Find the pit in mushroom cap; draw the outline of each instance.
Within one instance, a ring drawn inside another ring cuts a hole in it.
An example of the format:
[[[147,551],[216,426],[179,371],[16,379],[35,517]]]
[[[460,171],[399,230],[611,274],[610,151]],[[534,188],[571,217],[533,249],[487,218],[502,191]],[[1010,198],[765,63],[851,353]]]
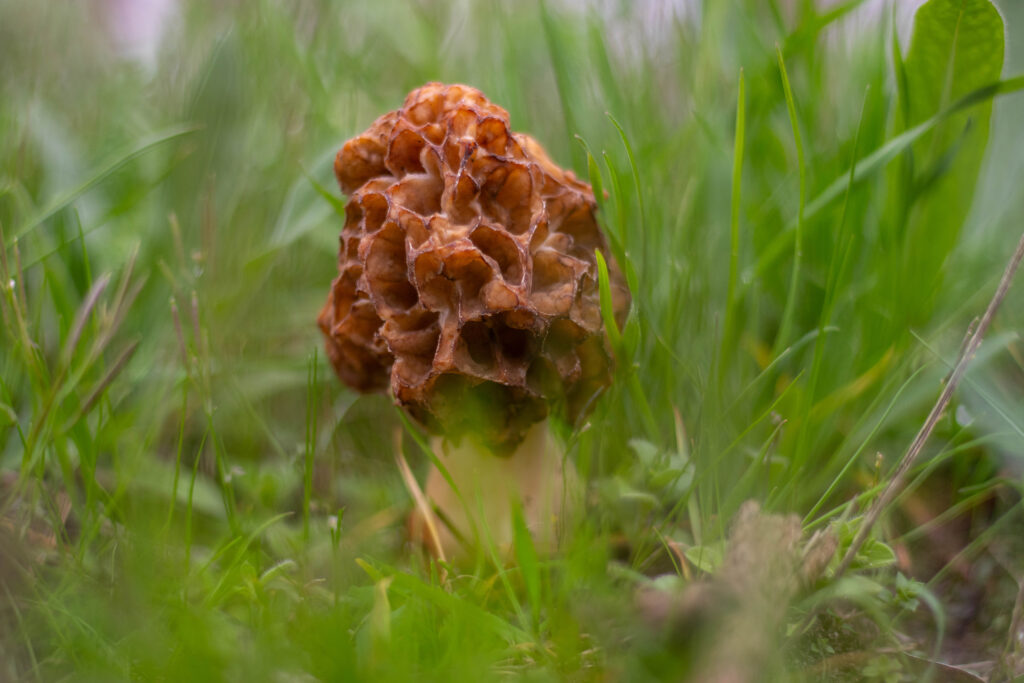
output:
[[[339,272],[318,320],[331,362],[343,381],[362,392],[390,389],[396,401],[425,426],[455,439],[469,431],[493,453],[513,451],[530,425],[556,410],[573,423],[590,410],[594,399],[610,381],[612,359],[602,326],[594,249],[609,253],[594,216],[596,206],[591,188],[553,163],[535,139],[510,130],[508,113],[471,87],[430,83],[409,93],[402,108],[378,118],[367,131],[345,143],[335,160],[335,172],[343,192],[349,196],[339,249]],[[614,259],[608,261],[615,317],[621,326],[629,307],[630,295]]]

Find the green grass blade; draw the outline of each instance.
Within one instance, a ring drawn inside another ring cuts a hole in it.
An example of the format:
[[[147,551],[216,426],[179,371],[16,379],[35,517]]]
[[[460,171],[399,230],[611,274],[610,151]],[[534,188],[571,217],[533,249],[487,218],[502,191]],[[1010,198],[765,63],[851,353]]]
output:
[[[629,363],[630,359],[622,357],[624,351],[622,338],[616,322],[613,307],[608,268],[604,256],[598,248],[595,253],[598,270],[599,293],[601,313],[605,329],[612,347],[619,359],[619,363]]]
[[[615,128],[621,140],[629,161],[630,167],[639,214],[638,229],[640,240],[640,270],[645,272],[648,261],[647,247],[649,242],[647,234],[647,212],[645,207],[644,194],[635,154],[623,127],[611,113],[606,112],[606,116]],[[621,237],[625,241],[629,236],[622,232]],[[622,229],[626,229],[623,224]]]
[[[526,525],[521,504],[516,504],[513,508],[513,535],[515,555],[526,589],[527,598],[530,604],[533,629],[538,627],[542,605],[540,562],[532,536]]]
[[[314,460],[316,452],[317,426],[318,360],[318,348],[315,348],[308,365],[307,382],[307,403],[304,463],[303,472],[303,502],[302,515],[303,539],[308,545],[310,538],[310,509],[312,496]]]
[[[20,226],[3,246],[9,248],[17,241],[23,238],[44,222],[69,205],[92,188],[130,162],[162,144],[185,136],[199,130],[194,126],[175,126],[146,137],[127,150],[114,155],[112,159],[100,165],[89,173],[86,178],[73,188],[61,193],[53,199],[40,211],[28,221]]]
[[[806,170],[804,152],[798,117],[789,79],[781,49],[776,44],[776,53],[797,154],[799,181],[799,201],[797,218],[794,235],[793,264],[791,272],[786,302],[784,306],[778,333],[775,339],[773,355],[777,355],[780,350],[785,347],[791,334],[799,294],[803,244],[803,231],[806,194]]]
[[[804,526],[809,525],[817,513],[845,478],[851,467],[857,462],[864,451],[885,423],[893,409],[898,405],[903,394],[912,383],[926,368],[922,367],[916,370],[899,388],[876,422],[875,426],[863,440],[860,445],[851,455],[808,513],[804,516],[803,521]]]
[[[555,77],[556,86],[565,124],[565,132],[569,137],[581,133],[575,114],[576,92],[573,83],[571,60],[565,34],[559,24],[552,15],[546,0],[539,0],[538,7],[542,28]],[[574,166],[578,168],[581,161],[578,148],[573,147],[571,150]]]
[[[649,437],[653,440],[660,440],[660,430],[655,419],[645,392],[628,356],[624,342],[615,320],[612,302],[607,264],[600,250],[595,250],[597,262],[601,314],[610,343],[620,366],[625,368],[627,387],[631,397],[639,410]]]
[[[801,420],[808,417],[817,396],[817,390],[822,370],[825,340],[824,331],[831,321],[837,298],[837,290],[845,272],[852,247],[852,237],[848,237],[847,217],[856,168],[856,158],[867,102],[866,93],[854,141],[852,155],[854,160],[851,164],[832,255],[829,262],[829,270],[827,275],[824,300],[819,318],[818,331],[811,362],[811,370],[800,411]],[[805,466],[811,427],[805,422],[801,427],[794,456],[794,467],[799,468]]]
[[[739,74],[734,138],[730,214],[730,255],[725,320],[722,337],[722,347],[719,359],[721,369],[732,365],[732,356],[735,345],[737,309],[739,304],[737,297],[737,289],[739,274],[741,189],[745,130],[745,85],[743,69]]]

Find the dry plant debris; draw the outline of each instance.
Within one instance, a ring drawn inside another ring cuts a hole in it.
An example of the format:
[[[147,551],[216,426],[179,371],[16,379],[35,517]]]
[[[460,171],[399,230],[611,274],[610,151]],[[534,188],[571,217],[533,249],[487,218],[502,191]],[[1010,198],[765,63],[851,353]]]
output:
[[[756,501],[748,501],[739,510],[730,533],[722,566],[711,579],[693,582],[680,591],[667,593],[655,588],[643,588],[636,594],[636,602],[642,616],[656,631],[670,633],[684,645],[696,639],[694,670],[688,680],[739,683],[772,679],[765,667],[776,661],[788,606],[801,589],[816,580],[835,553],[837,545],[832,533],[822,533],[801,544],[801,528],[798,516],[763,513]]]

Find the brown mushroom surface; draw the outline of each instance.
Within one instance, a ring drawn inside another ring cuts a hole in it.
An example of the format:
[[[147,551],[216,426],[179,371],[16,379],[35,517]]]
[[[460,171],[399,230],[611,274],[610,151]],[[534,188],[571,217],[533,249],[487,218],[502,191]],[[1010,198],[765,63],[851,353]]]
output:
[[[327,352],[340,378],[359,391],[381,391],[389,384],[395,400],[427,427],[455,439],[470,430],[491,452],[508,453],[518,445],[529,426],[555,410],[574,422],[589,411],[594,399],[611,379],[611,356],[600,316],[595,248],[609,252],[595,219],[596,206],[591,187],[555,165],[533,138],[510,130],[508,113],[468,86],[430,83],[409,93],[402,108],[378,118],[368,130],[345,143],[333,166],[342,190],[349,198],[340,242],[339,271],[318,321],[327,339]],[[620,325],[628,312],[630,296],[617,265],[609,258],[613,306]]]

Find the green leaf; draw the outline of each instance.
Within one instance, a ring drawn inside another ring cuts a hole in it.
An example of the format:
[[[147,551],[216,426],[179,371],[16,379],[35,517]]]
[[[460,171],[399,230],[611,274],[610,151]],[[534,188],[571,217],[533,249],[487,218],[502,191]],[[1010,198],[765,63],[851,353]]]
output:
[[[689,561],[702,571],[709,573],[716,571],[722,564],[724,560],[726,544],[725,541],[719,541],[708,544],[693,546],[685,550],[684,554]]]
[[[355,562],[367,575],[372,580],[376,583],[382,580],[384,576],[379,570],[367,561],[362,558],[355,558]]]
[[[290,558],[286,558],[273,565],[261,574],[258,581],[259,585],[264,588],[270,585],[275,579],[288,573],[294,573],[298,568],[296,561]]]
[[[883,542],[873,538],[868,538],[857,553],[850,568],[865,570],[884,568],[896,563],[896,555],[892,548]],[[864,519],[862,515],[837,524],[835,528],[839,541],[839,549],[833,561],[837,563],[839,557],[843,556],[858,534]]]
[[[635,455],[639,464],[646,468],[651,467],[659,461],[661,453],[659,448],[647,440],[639,438],[634,438],[629,440],[628,445]]]
[[[335,213],[341,218],[345,218],[345,203],[316,179],[311,173],[303,169],[303,174],[307,179],[318,195],[322,198],[333,208]]]
[[[802,607],[806,609],[820,608],[838,600],[852,603],[858,606],[874,618],[880,620],[884,618],[883,604],[889,593],[882,584],[866,576],[855,574],[844,576],[835,581],[829,581],[819,590],[812,594]]]
[[[990,100],[974,108],[951,116],[915,142],[910,151],[915,186],[909,189],[914,203],[907,217],[904,236],[903,263],[900,273],[901,280],[918,284],[907,293],[918,299],[907,302],[912,320],[919,320],[931,311],[931,302],[941,282],[943,263],[957,241],[969,210],[988,139],[992,105]],[[989,0],[931,0],[920,8],[915,16],[913,35],[902,71],[905,79],[907,129],[930,119],[959,98],[999,78],[1003,67],[1004,47],[1004,26],[999,12]]]
[[[878,540],[869,538],[864,544],[855,557],[851,567],[855,569],[875,569],[887,567],[896,563],[896,555],[892,548],[886,544]]]

